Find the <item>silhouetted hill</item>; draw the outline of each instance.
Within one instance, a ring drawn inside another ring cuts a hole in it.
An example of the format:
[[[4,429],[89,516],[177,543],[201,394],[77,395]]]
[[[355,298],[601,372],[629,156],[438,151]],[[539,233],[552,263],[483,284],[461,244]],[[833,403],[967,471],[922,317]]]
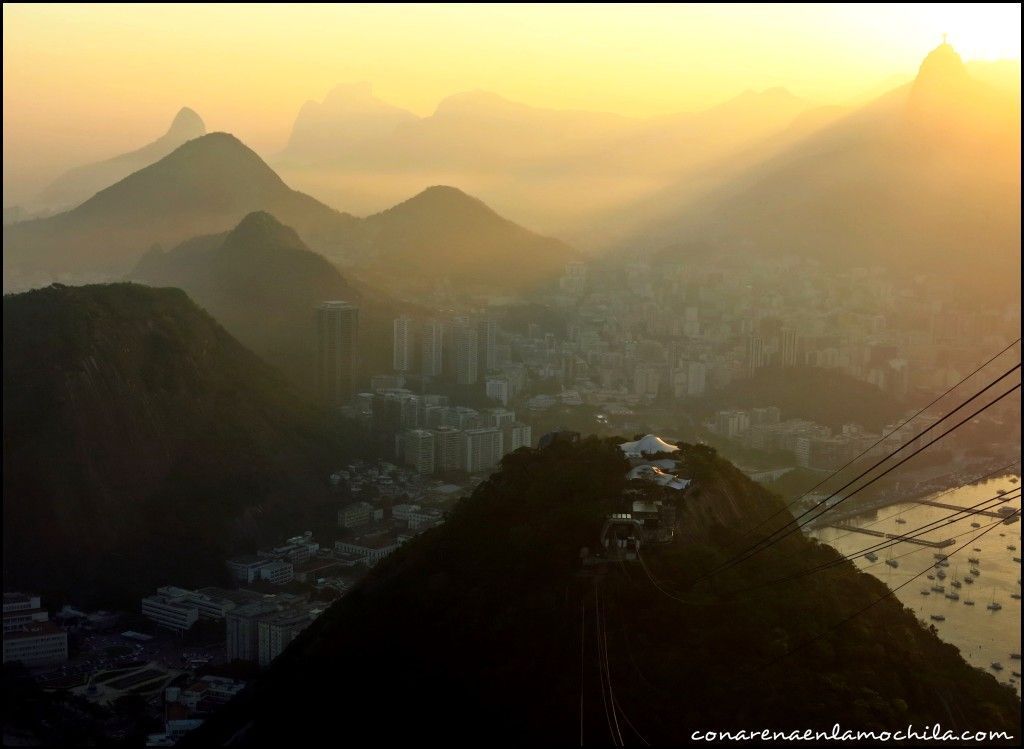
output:
[[[240,344],[180,290],[119,284],[102,286],[52,287],[3,298],[4,554],[5,584],[54,593],[73,592],[77,601],[128,603],[157,584],[208,585],[224,577],[223,558],[243,546],[276,539],[330,513],[326,476],[344,457],[344,436],[323,414],[295,392],[285,378]]]
[[[167,132],[161,137],[141,148],[103,161],[74,168],[55,180],[41,192],[38,202],[50,209],[65,209],[79,204],[101,190],[115,183],[132,173],[161,159],[189,140],[202,136],[206,133],[205,124],[196,111],[184,106],[174,118]]]
[[[798,418],[809,419],[836,429],[847,423],[855,423],[872,431],[878,431],[901,415],[906,408],[905,404],[873,385],[854,378],[839,371],[815,367],[800,367],[786,368],[770,367],[757,370],[752,378],[737,380],[711,394],[701,406],[711,412],[721,409],[759,407],[773,405],[780,407],[784,419]]]
[[[293,381],[309,389],[315,386],[315,306],[323,301],[340,299],[358,303],[361,309],[360,337],[368,365],[375,371],[390,370],[391,320],[400,312],[394,302],[352,286],[328,260],[309,249],[295,231],[266,212],[255,212],[246,217],[228,233],[193,238],[164,253],[157,248],[144,255],[129,278],[153,286],[173,286],[181,288],[244,344],[289,375]]]
[[[524,290],[555,278],[562,273],[566,262],[579,256],[576,251],[561,241],[536,234],[500,216],[482,202],[453,187],[435,186],[394,207],[365,219],[361,228],[361,242],[353,255],[380,274],[383,281],[388,276],[421,284],[447,279],[460,286],[509,290]]]
[[[48,218],[4,227],[4,267],[6,288],[17,288],[17,281],[30,284],[39,280],[123,277],[145,250],[155,244],[172,246],[195,235],[227,231],[251,211],[267,210],[298,230],[310,243],[324,243],[341,234],[358,220],[338,212],[308,196],[290,189],[258,155],[228,133],[214,133],[189,141],[164,158],[105,189],[71,211]]]
[[[80,282],[124,277],[147,248],[174,246],[197,236],[227,232],[249,213],[265,210],[296,231],[303,242],[336,263],[365,270],[382,288],[429,284],[445,279],[499,293],[513,293],[556,277],[576,252],[560,241],[537,235],[507,220],[455,188],[434,188],[390,210],[362,219],[332,209],[309,196],[289,188],[257,154],[228,133],[213,133],[188,142],[170,155],[116,183],[69,212],[4,227],[4,287],[13,291],[53,280]]]
[[[314,736],[336,729],[339,704],[359,720],[345,721],[346,736],[353,742],[439,743],[454,745],[556,745],[606,743],[614,714],[624,736],[642,736],[651,745],[687,745],[694,730],[843,728],[888,730],[939,723],[959,731],[981,725],[1019,733],[1019,702],[1014,691],[970,666],[896,600],[884,597],[886,585],[846,563],[769,588],[765,582],[839,558],[834,550],[796,534],[759,555],[759,560],[698,583],[698,578],[739,546],[741,530],[782,506],[779,501],[705,447],[683,446],[682,462],[695,485],[682,494],[664,490],[677,509],[677,537],[668,545],[642,547],[643,562],[613,562],[581,575],[580,547],[596,548],[605,515],[629,509],[631,499],[663,496],[652,484],[626,489],[627,464],[614,442],[590,438],[577,445],[558,443],[544,450],[519,449],[438,527],[407,543],[309,627],[247,692],[183,741],[183,745],[277,745],[293,737],[297,724]],[[836,625],[861,609],[866,609],[846,626]],[[402,705],[402,720],[393,720],[395,705]]]
[[[662,198],[661,218],[638,230],[625,246],[671,244],[685,238],[712,242],[724,253],[798,254],[840,267],[882,265],[897,273],[936,273],[970,290],[1019,287],[1020,203],[1020,99],[972,79],[955,52],[945,44],[927,56],[915,81],[886,95],[697,200],[673,204],[671,192]]]

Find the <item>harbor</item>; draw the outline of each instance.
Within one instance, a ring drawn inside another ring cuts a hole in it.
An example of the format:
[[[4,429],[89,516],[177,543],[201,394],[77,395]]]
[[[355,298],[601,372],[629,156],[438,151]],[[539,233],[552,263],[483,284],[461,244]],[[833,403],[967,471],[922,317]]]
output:
[[[910,539],[916,528],[939,522],[950,515],[996,494],[998,490],[1011,490],[1016,487],[1010,475],[943,493],[938,500],[927,497],[888,506],[887,511],[868,515],[862,513],[814,528],[810,535],[851,556],[880,543],[864,536],[898,541],[892,548],[854,559],[858,568],[877,577],[895,590],[898,599],[915,613],[924,626],[933,627],[940,638],[958,647],[967,661],[1021,692],[1021,678],[1017,676],[1021,647],[1021,600],[1020,525],[1000,522],[1006,513],[967,515],[940,529],[922,533],[923,539]],[[1015,498],[1005,505],[1010,513],[1020,508],[1020,500]],[[925,570],[929,571],[909,584],[903,585]]]

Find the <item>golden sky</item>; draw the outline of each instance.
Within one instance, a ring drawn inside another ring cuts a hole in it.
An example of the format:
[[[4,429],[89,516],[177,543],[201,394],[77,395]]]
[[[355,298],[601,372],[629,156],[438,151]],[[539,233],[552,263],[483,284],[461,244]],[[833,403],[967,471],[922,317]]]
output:
[[[144,144],[163,131],[180,105],[196,108],[211,130],[230,130],[266,156],[282,148],[299,107],[307,99],[321,99],[334,84],[369,80],[380,98],[427,115],[446,94],[483,88],[526,103],[561,108],[583,108],[642,115],[700,109],[749,89],[782,85],[802,96],[824,102],[845,102],[880,90],[895,76],[909,76],[945,31],[965,59],[1020,58],[1020,4],[956,5],[559,5],[555,6],[451,5],[259,5],[4,5],[4,204],[11,181],[29,176],[50,179],[54,171]]]

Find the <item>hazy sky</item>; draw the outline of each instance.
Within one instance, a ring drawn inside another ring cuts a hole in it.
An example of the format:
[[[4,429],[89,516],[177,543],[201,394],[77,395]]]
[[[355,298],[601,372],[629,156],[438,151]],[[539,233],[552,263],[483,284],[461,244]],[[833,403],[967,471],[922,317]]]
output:
[[[699,109],[749,89],[783,85],[800,95],[824,102],[841,102],[878,90],[896,75],[910,75],[945,31],[966,59],[1020,57],[1020,6],[1016,4],[962,5],[742,5],[378,6],[356,5],[175,6],[33,5],[4,4],[4,204],[11,202],[13,184],[50,179],[55,171],[144,144],[162,132],[180,105],[196,108],[211,130],[230,130],[266,156],[282,148],[299,107],[307,99],[321,99],[334,84],[369,80],[380,98],[427,115],[446,94],[483,88],[526,103],[562,108],[587,108],[641,115]]]

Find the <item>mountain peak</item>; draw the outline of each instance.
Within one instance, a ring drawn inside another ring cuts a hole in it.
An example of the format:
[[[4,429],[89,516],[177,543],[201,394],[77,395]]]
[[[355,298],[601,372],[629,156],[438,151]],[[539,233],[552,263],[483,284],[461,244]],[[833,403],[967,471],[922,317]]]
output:
[[[924,58],[915,81],[915,87],[920,84],[931,84],[937,82],[958,82],[969,78],[965,64],[960,56],[951,45],[944,41]]]
[[[267,211],[259,210],[248,214],[228,233],[223,246],[237,246],[255,250],[268,248],[309,250],[295,230],[283,224]]]
[[[464,215],[471,213],[492,215],[497,216],[495,212],[482,201],[453,186],[441,185],[435,185],[426,188],[412,197],[393,207],[385,212],[421,212],[419,211],[446,213],[456,211]]]
[[[182,107],[175,116],[167,132],[164,137],[183,141],[192,139],[206,134],[205,124],[201,117],[192,109],[188,107]]]

